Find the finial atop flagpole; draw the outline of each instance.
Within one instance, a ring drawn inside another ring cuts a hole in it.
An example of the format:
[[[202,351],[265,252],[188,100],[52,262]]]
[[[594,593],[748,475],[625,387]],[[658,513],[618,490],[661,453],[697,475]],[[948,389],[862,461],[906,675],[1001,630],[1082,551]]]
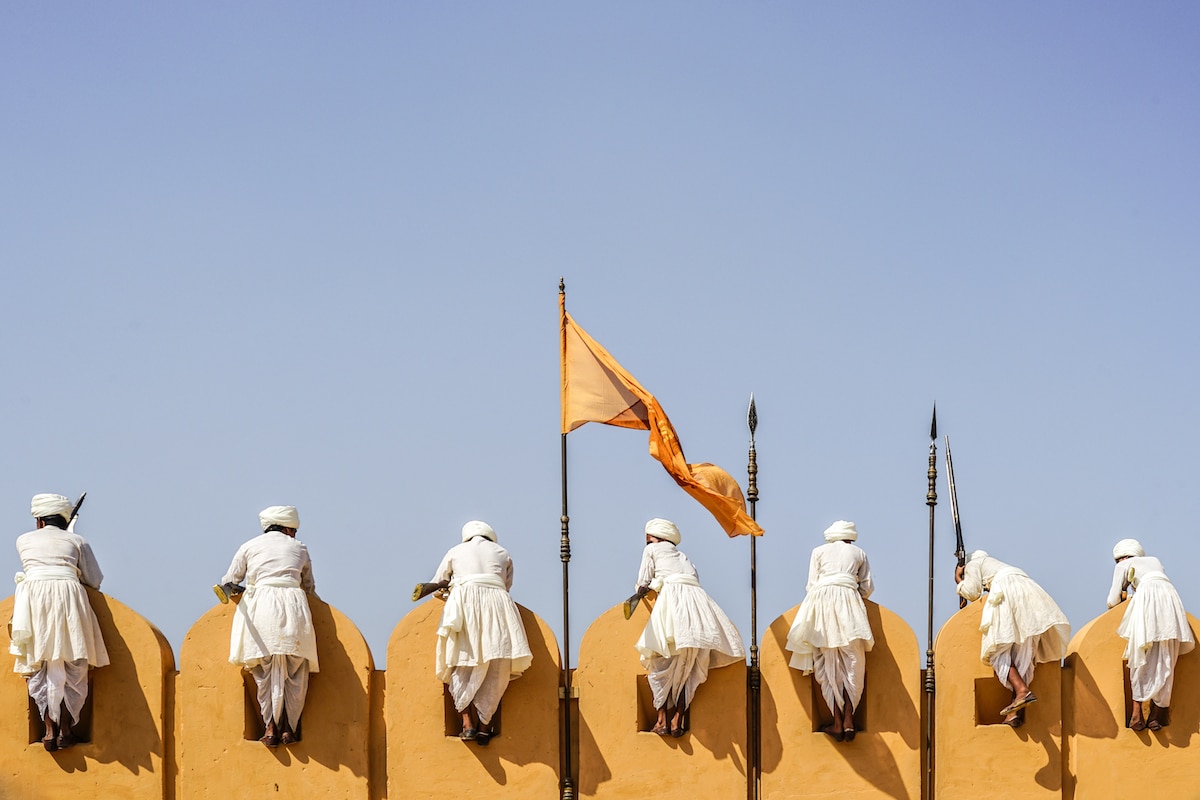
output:
[[[559,290],[559,294],[565,294],[565,285],[564,278],[560,275]]]
[[[751,435],[752,441],[756,431],[758,420],[753,391],[750,396],[747,419],[748,425]]]

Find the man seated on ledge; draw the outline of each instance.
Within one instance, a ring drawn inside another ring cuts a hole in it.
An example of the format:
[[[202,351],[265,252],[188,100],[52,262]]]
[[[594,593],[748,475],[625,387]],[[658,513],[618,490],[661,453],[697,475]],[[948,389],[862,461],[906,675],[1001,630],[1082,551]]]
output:
[[[58,494],[39,494],[32,497],[31,512],[36,519],[36,529],[18,537],[15,545],[22,562],[22,572],[17,573],[10,650],[16,657],[15,671],[26,677],[28,693],[36,703],[46,730],[41,742],[47,751],[65,749],[77,743],[72,731],[88,696],[88,668],[109,665],[109,658],[98,623],[87,596],[85,585],[99,589],[103,576],[91,548],[83,537],[73,532],[72,502]]]
[[[470,521],[462,527],[460,543],[446,553],[433,578],[433,583],[448,582],[450,589],[439,627],[436,657],[436,674],[447,685],[462,720],[461,739],[486,747],[495,734],[492,719],[509,682],[522,674],[532,663],[532,655],[519,612],[509,593],[513,579],[513,563],[508,551],[497,543],[497,535],[490,525],[480,521]]]
[[[1132,594],[1117,632],[1128,643],[1123,657],[1128,664],[1133,705],[1128,727],[1136,732],[1147,728],[1156,731],[1168,725],[1175,666],[1178,656],[1195,648],[1195,640],[1178,593],[1166,575],[1161,560],[1146,555],[1140,543],[1133,539],[1123,539],[1114,547],[1113,554],[1116,563],[1107,603],[1110,609],[1125,600],[1127,592]],[[1149,718],[1143,715],[1144,702],[1150,702]]]
[[[991,666],[1000,682],[1015,694],[1013,701],[1001,711],[1006,725],[1016,728],[1024,723],[1023,708],[1038,699],[1028,686],[1033,678],[1036,664],[1060,660],[1066,656],[1070,635],[1070,625],[1062,611],[1047,593],[1023,571],[989,556],[985,551],[977,550],[968,555],[964,566],[956,566],[957,593],[968,601],[975,601],[988,591],[981,619],[981,660]]]
[[[316,641],[308,596],[316,597],[310,558],[306,546],[295,538],[299,525],[298,513],[293,506],[271,506],[260,512],[260,522],[264,532],[241,546],[222,580],[225,585],[246,583],[245,591],[235,611],[231,631],[230,661],[249,671],[257,684],[257,696],[266,731],[260,741],[268,747],[293,744],[300,740],[299,725],[306,699],[310,673],[319,671]]]

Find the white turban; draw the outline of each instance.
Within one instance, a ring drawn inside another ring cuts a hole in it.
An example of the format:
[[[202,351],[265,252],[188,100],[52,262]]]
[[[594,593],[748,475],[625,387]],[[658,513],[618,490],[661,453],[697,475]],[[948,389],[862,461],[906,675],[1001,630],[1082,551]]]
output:
[[[976,550],[969,553],[966,558],[966,563],[968,563],[988,557],[988,552],[981,550]]]
[[[856,541],[858,534],[855,525],[856,524],[850,521],[840,520],[835,522],[828,528],[823,533],[826,542],[843,541]]]
[[[1131,538],[1120,540],[1113,548],[1113,555],[1114,559],[1119,559],[1123,557],[1141,557],[1145,555],[1145,551],[1138,541]]]
[[[68,498],[57,494],[47,493],[33,495],[31,502],[31,513],[36,518],[40,518],[59,515],[65,518],[69,517],[73,509],[73,504]]]
[[[271,506],[260,512],[259,516],[262,527],[264,531],[272,525],[277,525],[288,528],[298,529],[300,524],[297,509],[292,506]]]
[[[463,526],[462,531],[462,541],[465,542],[476,536],[481,536],[497,543],[497,536],[493,528],[486,523],[481,521],[470,521]]]
[[[645,528],[645,533],[659,539],[671,542],[677,545],[681,542],[681,535],[679,530],[675,524],[671,521],[659,518],[654,518],[647,522]]]

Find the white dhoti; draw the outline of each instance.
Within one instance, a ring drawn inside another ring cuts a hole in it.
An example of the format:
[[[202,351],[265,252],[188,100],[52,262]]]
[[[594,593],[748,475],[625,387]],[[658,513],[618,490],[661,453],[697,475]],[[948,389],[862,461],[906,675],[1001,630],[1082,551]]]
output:
[[[439,627],[435,669],[439,679],[448,685],[457,710],[461,713],[474,703],[481,724],[488,725],[510,681],[521,675],[532,663],[532,655],[520,615],[501,576],[488,574],[454,576]]]
[[[98,623],[76,569],[72,567],[37,567],[18,574],[11,627],[10,653],[16,656],[14,671],[28,677],[28,691],[43,716],[49,715],[52,721],[59,723],[63,703],[76,723],[88,694],[87,674],[89,667],[101,667],[110,663]]]
[[[1138,576],[1137,587],[1129,601],[1117,634],[1128,641],[1124,656],[1129,666],[1132,700],[1139,702],[1150,700],[1162,708],[1170,705],[1173,688],[1174,669],[1178,656],[1194,649],[1195,640],[1179,597],[1166,575],[1159,571]]]
[[[287,720],[294,726],[298,723],[306,700],[310,672],[319,671],[315,636],[307,596],[295,579],[273,578],[260,581],[248,587],[235,611],[231,632],[230,661],[247,669],[256,680],[258,701],[265,722]]]
[[[289,655],[266,656],[258,663],[247,668],[256,682],[258,702],[264,721],[287,719],[294,728],[303,713],[308,687],[310,670],[308,661],[301,656]]]
[[[814,673],[830,711],[845,707],[856,708],[861,700],[865,673],[865,653],[873,648],[874,640],[856,577],[847,573],[831,573],[820,578],[801,604],[787,638],[787,648],[793,653],[789,665],[805,674]]]
[[[699,686],[707,679],[708,671],[744,660],[744,651],[739,632],[721,608],[708,596],[693,575],[674,574],[655,580],[651,587],[659,592],[650,619],[635,646],[641,655],[641,663],[647,671],[655,708],[689,707]]]

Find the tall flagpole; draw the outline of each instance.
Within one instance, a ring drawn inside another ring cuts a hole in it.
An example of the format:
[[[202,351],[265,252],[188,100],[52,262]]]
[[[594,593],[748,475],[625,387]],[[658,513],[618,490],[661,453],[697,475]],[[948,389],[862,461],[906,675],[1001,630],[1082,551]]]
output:
[[[935,403],[933,410],[931,426],[927,476],[928,481],[926,503],[929,509],[929,559],[928,612],[928,641],[926,655],[926,668],[924,686],[926,697],[925,707],[926,715],[925,748],[925,772],[926,798],[932,800],[935,796],[933,781],[933,721],[935,682],[933,641],[934,593],[934,544],[937,470],[936,463],[936,448],[937,428]]]
[[[571,644],[569,629],[569,563],[571,558],[569,532],[567,462],[567,432],[561,433],[561,477],[560,558],[562,562],[563,647],[562,698],[562,732],[559,740],[563,743],[562,774],[560,781],[560,800],[575,800],[575,790],[573,778],[571,707],[572,695],[572,678],[570,666]],[[559,292],[565,308],[565,281],[560,277]]]
[[[750,534],[751,629],[750,666],[747,677],[748,685],[748,739],[747,800],[758,800],[761,796],[761,679],[757,641],[756,536]],[[748,471],[747,494],[751,519],[756,520],[756,505],[758,498],[755,436],[758,420],[753,393],[751,393],[747,419],[750,435],[747,473]]]

